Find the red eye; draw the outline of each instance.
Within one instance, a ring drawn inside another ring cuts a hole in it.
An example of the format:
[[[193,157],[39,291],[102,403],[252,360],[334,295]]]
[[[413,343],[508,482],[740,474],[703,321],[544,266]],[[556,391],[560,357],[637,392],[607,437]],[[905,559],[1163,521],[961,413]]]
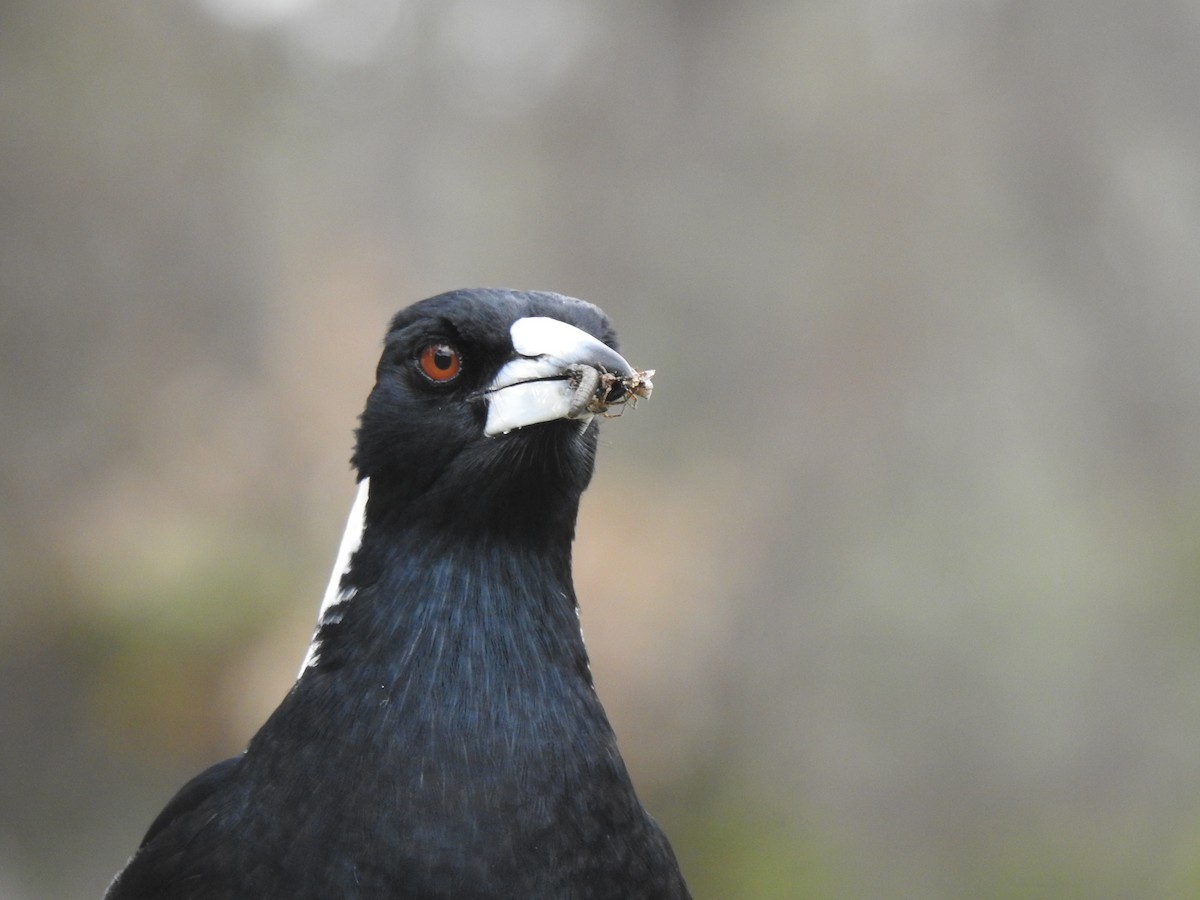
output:
[[[419,354],[418,361],[422,373],[431,380],[437,382],[447,382],[453,379],[458,375],[461,368],[461,357],[458,351],[449,344],[440,343],[427,346]]]

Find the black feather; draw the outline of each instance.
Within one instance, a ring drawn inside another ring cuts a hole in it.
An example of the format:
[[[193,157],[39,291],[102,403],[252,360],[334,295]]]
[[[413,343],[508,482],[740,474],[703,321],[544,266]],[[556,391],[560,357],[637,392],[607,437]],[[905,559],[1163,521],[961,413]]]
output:
[[[362,542],[341,584],[354,596],[319,628],[320,653],[240,757],[216,765],[185,786],[154,822],[137,854],[109,890],[109,900],[168,898],[681,898],[688,894],[668,842],[638,801],[591,681],[571,576],[571,546],[579,500],[592,475],[598,426],[560,419],[485,438],[486,386],[513,353],[508,327],[521,316],[548,316],[570,323],[615,348],[615,333],[597,307],[551,294],[467,290],[434,298],[399,313],[392,324],[360,426],[354,460],[360,478],[371,478]],[[438,340],[451,343],[463,353],[462,375],[450,384],[431,384],[412,365],[420,348]]]

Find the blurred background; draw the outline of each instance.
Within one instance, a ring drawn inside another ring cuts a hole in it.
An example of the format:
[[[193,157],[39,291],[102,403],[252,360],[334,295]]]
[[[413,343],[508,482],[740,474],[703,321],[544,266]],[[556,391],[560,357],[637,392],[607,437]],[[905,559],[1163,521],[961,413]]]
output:
[[[1200,4],[1192,0],[793,0],[789,2],[518,0],[9,0],[0,11],[0,899],[98,897],[170,794],[197,770],[240,749],[296,676],[352,496],[351,440],[388,318],[401,306],[450,288],[485,285],[554,290],[596,301],[616,319],[629,360],[658,370],[654,399],[605,427],[598,474],[582,510],[576,574],[594,671],[642,796],[672,837],[697,898],[1200,897]]]

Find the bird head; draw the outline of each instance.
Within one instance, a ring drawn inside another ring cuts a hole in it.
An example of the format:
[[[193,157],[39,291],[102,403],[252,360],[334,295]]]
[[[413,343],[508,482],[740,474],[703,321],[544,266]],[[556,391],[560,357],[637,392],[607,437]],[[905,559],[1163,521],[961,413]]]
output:
[[[592,475],[596,444],[595,414],[629,398],[637,373],[616,350],[616,335],[605,313],[590,303],[550,293],[483,289],[449,292],[418,303],[400,312],[392,321],[358,432],[354,461],[361,479],[370,478],[371,505],[366,514],[373,524],[412,522],[416,515],[426,526],[449,526],[460,532],[500,526],[511,531],[547,526],[572,533],[579,497]]]
[[[109,898],[267,896],[646,896],[687,898],[670,846],[638,802],[591,680],[570,572],[570,547],[578,501],[592,473],[598,416],[612,406],[650,393],[649,373],[635,371],[618,353],[609,319],[593,305],[552,294],[475,289],[442,295],[405,309],[393,319],[356,438],[360,486],[313,638],[296,684],[242,754],[191,780],[153,823],[138,853],[107,894]]]

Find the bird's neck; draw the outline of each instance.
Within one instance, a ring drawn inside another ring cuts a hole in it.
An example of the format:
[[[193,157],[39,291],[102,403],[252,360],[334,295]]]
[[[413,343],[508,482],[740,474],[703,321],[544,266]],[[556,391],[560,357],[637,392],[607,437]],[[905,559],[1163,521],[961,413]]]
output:
[[[289,806],[317,809],[330,820],[353,823],[321,839],[342,840],[349,833],[374,842],[379,834],[401,834],[397,841],[440,859],[465,847],[487,853],[517,833],[521,841],[543,842],[588,811],[586,821],[628,819],[635,800],[610,726],[591,683],[571,585],[568,546],[535,548],[485,540],[385,539],[377,533],[366,538],[345,581],[354,588],[337,621],[326,624],[317,663],[307,668],[279,708],[251,742],[241,764],[246,784],[278,786],[281,771],[289,774],[282,790]],[[252,815],[271,818],[274,810],[263,804]]]
[[[315,664],[307,667],[279,709],[252,740],[244,759],[248,778],[270,780],[281,766],[297,774],[290,789],[300,795],[328,789],[328,772],[353,771],[346,795],[321,801],[365,807],[364,796],[390,796],[400,819],[454,821],[456,829],[499,828],[504,817],[530,803],[561,804],[590,792],[606,797],[613,786],[629,789],[613,733],[591,683],[570,576],[569,544],[535,547],[482,538],[472,541],[427,535],[388,535],[369,532],[345,579],[348,599],[328,609]]]
[[[569,534],[560,542],[534,545],[498,535],[469,536],[414,530],[404,532],[370,531],[342,583],[344,600],[326,610],[317,634],[315,662],[301,677],[301,682],[337,684],[337,690],[351,692],[350,703],[377,701],[382,693],[409,718],[435,712],[439,716],[463,714],[463,725],[476,726],[502,708],[515,716],[521,709],[562,711],[561,704],[577,707],[581,696],[591,696],[591,682],[571,580]]]

